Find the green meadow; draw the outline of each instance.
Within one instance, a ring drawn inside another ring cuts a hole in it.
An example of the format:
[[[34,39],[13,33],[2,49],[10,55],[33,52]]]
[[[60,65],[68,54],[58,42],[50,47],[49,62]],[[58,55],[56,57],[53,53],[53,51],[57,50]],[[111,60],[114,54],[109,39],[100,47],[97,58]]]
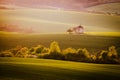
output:
[[[67,47],[77,48],[75,49],[80,48],[86,48],[90,50],[93,49],[97,49],[99,50],[104,49],[108,49],[108,47],[113,46],[120,47],[120,37],[118,36],[106,36],[90,35],[86,34],[82,35],[76,35],[72,34],[74,35],[64,34],[25,34],[9,33],[1,33],[0,36],[0,51],[4,50],[8,50],[9,49],[14,48],[19,45],[24,46],[29,48],[39,45],[43,45],[47,47],[49,47],[51,42],[56,41],[57,41],[62,49],[69,48]]]
[[[39,59],[21,58],[0,58],[0,80],[118,80],[120,77],[120,65],[102,64],[93,64],[87,63],[73,62],[65,61],[55,60]]]

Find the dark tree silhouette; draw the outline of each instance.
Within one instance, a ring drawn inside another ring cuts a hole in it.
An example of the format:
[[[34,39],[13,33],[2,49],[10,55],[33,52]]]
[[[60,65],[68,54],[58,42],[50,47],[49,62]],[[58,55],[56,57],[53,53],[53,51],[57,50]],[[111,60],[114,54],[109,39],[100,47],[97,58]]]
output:
[[[73,31],[72,29],[68,29],[67,31],[70,35]]]

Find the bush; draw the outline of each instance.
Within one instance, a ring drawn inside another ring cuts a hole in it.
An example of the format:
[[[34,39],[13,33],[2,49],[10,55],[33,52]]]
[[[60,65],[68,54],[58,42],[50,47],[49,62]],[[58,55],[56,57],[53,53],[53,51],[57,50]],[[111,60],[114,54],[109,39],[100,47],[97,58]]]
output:
[[[75,61],[84,61],[85,63],[85,61],[89,62],[89,51],[88,53],[87,49],[80,49],[76,50],[73,48],[68,48],[64,50],[63,51],[64,56],[65,54],[65,58],[66,60]]]
[[[62,60],[64,59],[64,55],[62,55],[61,50],[58,43],[55,41],[53,41],[50,45],[50,50],[49,48],[45,48],[42,50],[42,54],[39,54],[38,57],[41,58],[53,59]]]
[[[21,51],[18,51],[16,55],[14,56],[19,57],[24,58],[24,57]]]
[[[0,57],[14,57],[14,56],[11,52],[7,51],[2,52],[0,53]]]
[[[91,55],[90,58],[90,62],[96,62],[97,58],[96,55]]]
[[[110,46],[112,47],[109,47],[108,51],[102,50],[99,55],[97,61],[97,62],[102,63],[112,63],[112,64],[120,62],[118,60],[118,54],[115,48],[115,46]]]
[[[35,51],[35,49],[33,47],[29,49],[30,54],[31,53]]]
[[[39,54],[40,52],[41,54],[44,49],[44,46],[40,45],[39,44],[36,48],[35,46],[35,53]]]
[[[117,48],[118,58],[120,58],[120,48]]]
[[[42,58],[49,59],[49,53],[44,53],[36,55],[39,57],[37,58]]]
[[[71,53],[77,53],[76,50],[77,49],[71,48],[67,48],[65,49],[61,52],[65,55]]]
[[[112,59],[117,58],[118,58],[118,54],[116,50],[115,46],[111,46],[110,48],[109,46],[109,53],[108,54]]]
[[[17,52],[15,56],[18,57],[26,58],[28,55],[28,48],[27,47],[23,47],[22,49],[21,47],[21,50]]]
[[[49,58],[50,56],[50,60],[51,59],[64,60],[65,59],[64,55],[60,54],[62,53],[57,53],[53,52],[55,53],[50,53]]]
[[[65,57],[65,60],[76,61],[77,61],[77,55],[74,54],[76,54],[76,50],[73,48],[66,48],[68,49],[64,49],[62,52]]]
[[[16,55],[19,50],[15,49],[11,49],[9,50],[12,54],[13,52],[13,55]]]
[[[43,54],[38,54],[38,58],[53,59],[60,60],[64,60],[64,55],[63,55],[60,53],[41,53]]]
[[[0,53],[0,57],[18,57],[27,58],[25,57],[34,58],[38,58],[36,57],[41,58],[50,59],[65,60],[73,61],[86,62],[102,63],[111,63],[113,64],[120,63],[120,48],[116,49],[115,46],[112,46],[107,49],[109,50],[102,50],[98,53],[99,52],[95,51],[94,54],[90,54],[88,50],[86,48],[82,49],[81,48],[76,50],[77,49],[71,48],[67,48],[61,51],[60,47],[58,43],[59,42],[54,41],[50,44],[50,48],[47,48],[41,45],[36,46],[38,47],[33,47],[29,49],[26,47],[18,46],[15,48],[5,51],[4,51]]]
[[[59,46],[58,42],[54,41],[50,44],[50,53],[61,53],[61,50]]]
[[[50,53],[50,49],[45,47],[42,51],[42,53]]]
[[[80,61],[80,58],[77,53],[69,53],[65,55],[65,60],[76,61]]]
[[[85,47],[84,49],[79,49],[78,48],[77,53],[80,58],[80,61],[86,62],[84,61],[89,62],[90,56],[88,51]]]
[[[58,43],[55,41],[53,41],[50,45],[50,49],[48,48],[44,49],[43,52],[47,52],[47,54],[44,54],[44,53],[41,55],[39,56],[41,57],[49,59],[53,59],[62,60],[64,59],[64,55],[62,55],[61,50]]]

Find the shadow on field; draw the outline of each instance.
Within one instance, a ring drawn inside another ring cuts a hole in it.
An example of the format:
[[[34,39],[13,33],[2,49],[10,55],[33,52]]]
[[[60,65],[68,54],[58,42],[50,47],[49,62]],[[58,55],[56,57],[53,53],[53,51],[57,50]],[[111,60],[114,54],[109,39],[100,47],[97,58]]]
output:
[[[118,80],[120,77],[120,76],[110,73],[106,74],[108,73],[103,74],[103,72],[93,72],[85,71],[81,71],[66,69],[57,68],[53,67],[43,66],[36,65],[22,64],[23,65],[19,64],[9,64],[3,63],[1,64],[0,65],[0,80]]]

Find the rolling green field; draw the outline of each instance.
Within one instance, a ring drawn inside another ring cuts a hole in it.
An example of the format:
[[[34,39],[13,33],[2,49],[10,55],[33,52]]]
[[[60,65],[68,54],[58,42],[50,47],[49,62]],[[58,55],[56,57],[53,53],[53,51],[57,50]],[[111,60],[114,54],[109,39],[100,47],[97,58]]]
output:
[[[36,46],[41,44],[42,45],[47,46],[45,47],[49,47],[50,43],[53,41],[57,41],[62,49],[69,48],[67,47],[80,48],[95,49],[108,49],[108,47],[113,46],[111,45],[118,47],[120,47],[120,37],[105,36],[89,35],[86,34],[82,35],[76,35],[60,34],[33,34],[35,35],[31,34],[11,34],[13,33],[9,34],[2,34],[1,32],[0,37],[0,51],[13,48],[17,46],[18,45],[20,45],[28,47],[28,48]]]
[[[65,61],[54,60],[40,59],[21,58],[0,58],[0,80],[118,80],[120,77],[120,65],[96,64],[85,63],[81,63]]]

